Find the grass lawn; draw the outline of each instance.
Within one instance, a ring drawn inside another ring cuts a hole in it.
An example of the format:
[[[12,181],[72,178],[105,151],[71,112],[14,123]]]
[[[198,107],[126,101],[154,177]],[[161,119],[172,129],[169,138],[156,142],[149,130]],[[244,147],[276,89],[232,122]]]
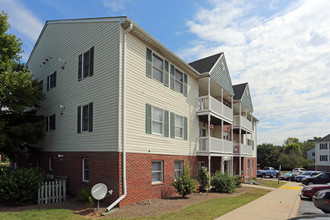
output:
[[[63,219],[78,220],[87,219],[85,218],[80,216],[67,209],[46,209],[42,210],[33,210],[18,212],[0,212],[0,219],[21,220],[29,220],[33,219],[33,220],[54,219]]]
[[[213,219],[220,216],[225,214],[235,209],[268,193],[269,191],[263,189],[251,188],[246,192],[242,194],[235,197],[220,198],[216,199],[208,200],[190,205],[184,209],[174,212],[155,216],[130,218],[128,219],[197,219]],[[51,219],[65,219],[76,220],[87,219],[82,217],[67,209],[46,209],[44,210],[33,210],[18,212],[0,212],[0,219],[21,220],[28,220],[32,219],[36,220]]]
[[[181,219],[197,219],[195,220],[204,219],[213,219],[217,217],[221,216],[235,209],[268,193],[269,191],[262,189],[252,188],[248,191],[235,197],[223,198],[214,199],[201,202],[193,204],[182,210],[175,212],[154,216],[147,217],[143,217],[131,218],[129,219],[176,219],[174,220]]]
[[[283,181],[280,181],[278,185],[278,181],[272,180],[270,180],[258,179],[259,183],[259,185],[268,187],[277,188],[285,184],[287,182]]]

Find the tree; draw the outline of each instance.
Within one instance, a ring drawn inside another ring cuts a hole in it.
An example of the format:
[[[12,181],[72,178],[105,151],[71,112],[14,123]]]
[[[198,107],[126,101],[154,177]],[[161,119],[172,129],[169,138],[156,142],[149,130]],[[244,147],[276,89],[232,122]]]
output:
[[[307,167],[311,165],[312,161],[303,157],[302,155],[295,151],[290,151],[288,154],[284,153],[281,154],[278,160],[284,170],[291,170],[298,167]]]
[[[295,152],[300,155],[302,155],[301,148],[300,150],[300,145],[299,145],[296,143],[291,143],[285,146],[284,147],[284,152],[285,154],[289,154],[291,152]]]
[[[39,90],[37,81],[32,79],[31,73],[29,72],[24,64],[20,63],[20,53],[22,52],[20,39],[17,39],[15,35],[9,34],[6,33],[10,27],[7,21],[9,16],[3,11],[0,14],[0,152],[12,159],[15,155],[23,150],[34,148],[39,140],[44,137],[44,116],[37,115],[37,111],[40,107],[40,104],[44,97],[43,93]]]
[[[274,144],[269,144],[263,143],[262,145],[258,145],[257,147],[257,151],[258,165],[259,163],[261,167],[270,166],[276,168],[278,168],[278,160],[280,153],[281,148],[273,145]]]
[[[287,138],[284,142],[284,144],[285,146],[291,144],[298,144],[300,147],[302,145],[298,138],[296,138],[291,137]]]
[[[314,139],[310,139],[306,141],[302,144],[302,148],[301,149],[303,157],[307,158],[307,151],[311,150],[312,149],[315,147],[315,142],[321,139],[321,137],[314,137]]]

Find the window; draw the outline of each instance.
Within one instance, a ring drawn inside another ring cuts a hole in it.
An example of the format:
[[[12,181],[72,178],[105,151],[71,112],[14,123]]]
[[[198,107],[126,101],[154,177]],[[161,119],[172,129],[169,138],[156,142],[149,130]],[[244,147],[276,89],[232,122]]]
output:
[[[183,73],[176,69],[175,68],[175,73],[174,78],[175,76],[174,90],[177,91],[181,93],[183,93]]]
[[[82,180],[85,182],[89,182],[89,159],[87,158],[83,158],[82,161]]]
[[[175,161],[174,168],[174,178],[176,179],[182,176],[183,170],[183,161]]]
[[[163,125],[164,115],[163,110],[160,109],[155,107],[152,107],[152,133],[155,134],[163,134]]]
[[[327,149],[327,143],[321,143],[320,146],[320,150],[325,149]]]
[[[46,131],[53,130],[57,129],[56,128],[56,115],[54,114],[50,116],[47,116],[46,119]]]
[[[153,66],[152,77],[154,79],[162,83],[163,83],[163,59],[162,59],[153,53],[152,66]]]
[[[163,161],[152,161],[152,181],[153,185],[155,183],[162,183],[163,181]]]
[[[82,131],[88,131],[88,127],[89,123],[88,124],[89,118],[89,114],[88,105],[84,105],[82,108]]]
[[[49,170],[52,171],[53,169],[53,160],[52,156],[49,156]]]
[[[93,130],[93,103],[89,103],[88,105],[78,106],[77,117],[77,133],[80,133],[85,131],[92,132]]]
[[[54,73],[48,76],[47,77],[47,91],[49,91],[51,89],[56,87],[56,70]]]
[[[78,81],[82,80],[84,78],[88,77],[93,76],[94,68],[94,47],[93,47],[88,50],[88,51],[83,53],[78,56]]]
[[[178,138],[183,138],[183,134],[184,124],[183,126],[184,121],[183,117],[176,115],[175,116],[175,137]]]
[[[247,160],[247,168],[250,169],[250,160]]]
[[[328,161],[328,155],[320,155],[320,161]]]
[[[312,156],[315,156],[315,153],[312,153]]]

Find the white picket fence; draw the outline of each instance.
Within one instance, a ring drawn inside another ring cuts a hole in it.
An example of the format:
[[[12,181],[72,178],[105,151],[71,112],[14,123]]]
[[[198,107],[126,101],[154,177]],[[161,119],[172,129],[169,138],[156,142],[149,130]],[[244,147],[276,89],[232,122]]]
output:
[[[42,183],[38,190],[38,204],[46,204],[55,203],[59,202],[66,201],[66,180],[55,180],[51,181],[46,181]]]

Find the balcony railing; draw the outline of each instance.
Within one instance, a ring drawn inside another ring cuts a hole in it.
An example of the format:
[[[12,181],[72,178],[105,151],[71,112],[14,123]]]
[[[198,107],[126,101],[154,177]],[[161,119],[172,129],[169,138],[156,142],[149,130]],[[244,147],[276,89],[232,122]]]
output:
[[[252,122],[248,120],[248,119],[244,117],[239,115],[236,115],[233,117],[233,121],[234,127],[241,125],[241,127],[242,127],[248,130],[252,131]]]
[[[244,144],[234,143],[233,153],[236,154],[240,154],[240,150],[241,152],[241,156],[242,154],[247,155],[252,155],[252,146]]]
[[[200,152],[207,153],[213,152],[214,153],[232,153],[233,151],[233,143],[230,141],[225,140],[212,137],[199,137],[199,147],[198,151]],[[209,142],[210,144],[210,150],[209,147]]]
[[[233,120],[233,110],[222,103],[213,97],[211,96],[203,96],[198,98],[199,107],[198,111],[211,111],[217,114],[225,117],[231,121]]]

